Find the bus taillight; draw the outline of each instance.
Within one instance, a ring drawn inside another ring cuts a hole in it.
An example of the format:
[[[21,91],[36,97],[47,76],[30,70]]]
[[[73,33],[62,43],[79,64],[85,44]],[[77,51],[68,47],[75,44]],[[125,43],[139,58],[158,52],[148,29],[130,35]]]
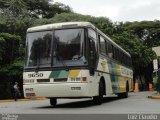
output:
[[[87,77],[82,77],[82,81],[85,82],[87,81]]]

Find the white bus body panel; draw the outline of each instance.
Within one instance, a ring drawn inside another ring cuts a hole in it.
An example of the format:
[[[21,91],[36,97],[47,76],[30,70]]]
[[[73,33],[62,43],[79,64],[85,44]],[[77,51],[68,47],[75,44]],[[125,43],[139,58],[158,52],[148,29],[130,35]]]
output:
[[[77,77],[75,78],[79,78],[82,79],[82,77],[86,77],[87,81],[72,81],[70,77],[71,76],[69,76],[64,79],[67,79],[66,82],[54,82],[55,78],[50,78],[51,71],[41,71],[37,73],[33,72],[24,72],[23,76],[24,82],[23,88],[24,92],[24,96],[27,98],[38,97],[69,97],[67,98],[74,97],[90,97],[98,95],[98,83],[95,77],[96,76],[90,76],[88,70],[80,70],[80,71]],[[43,74],[43,76],[39,77],[38,76],[39,74]],[[44,80],[44,81],[40,82],[37,81],[40,80]],[[45,80],[49,80],[46,82],[44,82]],[[33,83],[27,83],[28,81]]]

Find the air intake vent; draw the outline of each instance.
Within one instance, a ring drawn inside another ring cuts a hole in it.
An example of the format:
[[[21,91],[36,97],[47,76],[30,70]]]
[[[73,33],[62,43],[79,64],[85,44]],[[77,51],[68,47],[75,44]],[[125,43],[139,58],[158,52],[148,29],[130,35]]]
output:
[[[50,79],[37,79],[38,84],[39,83],[44,82],[50,82]]]
[[[54,82],[67,82],[67,78],[60,78],[58,79],[54,79]]]

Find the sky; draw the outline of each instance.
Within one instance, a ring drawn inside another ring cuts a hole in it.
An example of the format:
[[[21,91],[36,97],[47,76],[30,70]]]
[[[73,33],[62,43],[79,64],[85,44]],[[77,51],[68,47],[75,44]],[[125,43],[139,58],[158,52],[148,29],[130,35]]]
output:
[[[70,6],[73,10],[74,12],[79,13],[85,15],[89,15],[99,17],[101,16],[109,18],[111,21],[116,22],[124,22],[129,21],[133,22],[134,21],[153,20],[160,20],[160,0],[54,0],[54,2],[60,2]]]

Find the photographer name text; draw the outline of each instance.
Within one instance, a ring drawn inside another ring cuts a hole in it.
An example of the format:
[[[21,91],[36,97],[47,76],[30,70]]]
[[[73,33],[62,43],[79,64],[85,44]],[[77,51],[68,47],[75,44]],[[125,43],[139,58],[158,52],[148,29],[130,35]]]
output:
[[[158,115],[154,114],[128,114],[128,120],[158,120]]]

